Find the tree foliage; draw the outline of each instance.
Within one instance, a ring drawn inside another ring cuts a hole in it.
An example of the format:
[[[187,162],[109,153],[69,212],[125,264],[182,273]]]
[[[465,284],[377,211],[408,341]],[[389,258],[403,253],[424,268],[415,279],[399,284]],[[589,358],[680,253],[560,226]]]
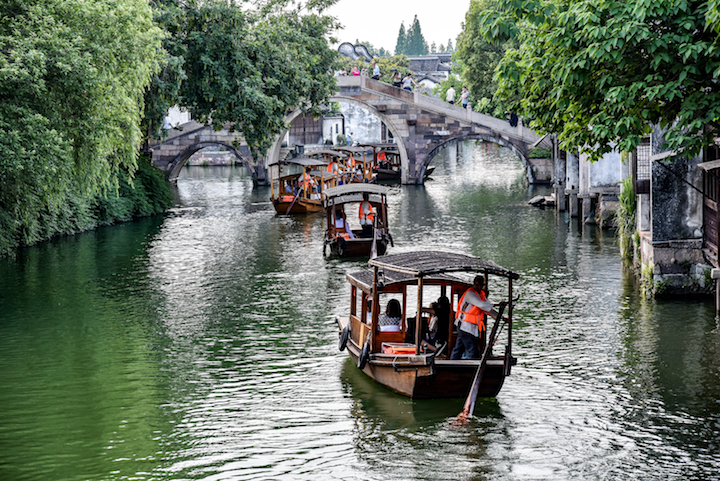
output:
[[[405,29],[404,22],[401,22],[396,43],[395,50],[395,55],[401,55],[406,54],[407,46],[407,34]]]
[[[480,20],[483,31],[492,41],[517,37],[521,43],[519,48],[508,51],[498,68],[499,95],[508,100],[520,111],[535,118],[531,127],[548,132],[557,132],[564,148],[579,148],[595,160],[614,148],[632,151],[654,124],[666,129],[665,147],[694,155],[712,140],[720,118],[720,56],[718,0],[702,1],[680,0],[640,0],[636,2],[623,2],[615,0],[585,0],[566,2],[555,0],[500,0],[500,10],[486,12]]]
[[[404,53],[407,55],[428,55],[428,45],[422,33],[421,27],[416,15],[407,33],[406,50]]]
[[[171,59],[181,59],[183,69],[169,74],[178,83],[179,104],[187,109],[198,121],[241,132],[256,159],[263,154],[285,127],[285,116],[289,109],[299,108],[318,115],[321,107],[335,90],[334,79],[328,73],[338,60],[338,53],[329,48],[328,35],[337,27],[334,18],[311,12],[314,7],[321,8],[333,1],[286,7],[285,2],[271,2],[256,10],[245,9],[228,0],[192,0],[185,2],[172,2],[162,7],[158,15],[169,34],[165,46]],[[173,91],[164,87],[159,76],[155,92],[164,93]],[[150,99],[149,103],[161,103]]]
[[[0,227],[5,242],[30,244],[58,232],[44,220],[63,217],[73,199],[89,199],[117,189],[120,176],[133,175],[142,134],[140,130],[144,91],[161,61],[160,44],[162,33],[153,23],[150,8],[145,0],[11,0],[3,2],[0,13],[0,164]]]
[[[392,83],[391,76],[396,68],[403,77],[409,72],[408,66],[409,62],[405,55],[397,55],[389,57],[374,57],[379,67],[381,75],[380,80],[387,83]],[[370,69],[371,64],[361,60],[354,60],[347,57],[343,57],[340,62],[340,66],[347,73],[351,71],[354,66],[361,70],[364,69],[368,70],[368,74],[371,74]]]
[[[512,45],[511,41],[499,42],[500,41],[490,42],[481,33],[479,19],[486,10],[497,7],[497,0],[472,0],[464,21],[462,30],[457,40],[457,49],[454,56],[457,66],[456,70],[462,79],[470,94],[470,100],[475,110],[491,115],[502,116],[506,105],[495,98],[495,93],[498,88],[498,82],[495,78],[495,70],[508,47]]]
[[[453,44],[452,39],[448,39],[448,41],[445,47],[444,53],[452,53],[455,51],[455,47],[454,49]]]
[[[419,21],[416,14],[414,20],[406,32],[404,23],[401,23],[395,50],[395,55],[427,55],[429,51],[428,45],[424,38]]]

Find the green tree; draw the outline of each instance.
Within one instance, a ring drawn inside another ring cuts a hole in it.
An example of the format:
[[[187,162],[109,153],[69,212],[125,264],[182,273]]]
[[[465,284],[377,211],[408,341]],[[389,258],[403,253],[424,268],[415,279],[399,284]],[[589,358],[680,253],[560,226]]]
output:
[[[453,46],[453,44],[452,39],[449,39],[447,43],[446,50],[447,53],[452,53],[456,50],[455,49]]]
[[[0,251],[18,243],[29,244],[64,231],[83,230],[93,219],[69,220],[68,211],[75,202],[85,202],[99,195],[118,190],[120,176],[132,176],[137,168],[137,156],[142,137],[140,126],[144,92],[153,74],[158,71],[161,59],[161,31],[153,24],[151,10],[145,0],[7,0],[0,9],[0,158]],[[61,225],[53,220],[61,219],[75,225]]]
[[[404,24],[402,21],[400,26],[396,43],[395,50],[395,55],[400,55],[407,54],[407,36]]]
[[[335,66],[339,55],[329,47],[328,36],[337,26],[334,18],[312,13],[313,9],[331,4],[334,0],[289,8],[282,2],[270,3],[257,10],[249,10],[226,0],[193,0],[167,5],[158,17],[166,19],[164,25],[172,37],[166,44],[170,57],[182,57],[184,79],[179,88],[180,105],[185,106],[198,121],[241,132],[255,158],[260,158],[285,126],[285,115],[289,109],[300,108],[304,111],[319,115],[321,107],[335,90],[334,78],[326,73]]]
[[[522,46],[507,52],[499,67],[499,95],[511,102],[517,110],[535,117],[531,127],[548,132],[556,132],[565,148],[579,148],[595,159],[615,148],[632,151],[655,124],[667,129],[664,147],[695,155],[716,136],[720,117],[720,53],[718,1],[661,0],[633,2],[610,0],[583,0],[572,2],[545,0],[500,0],[501,9],[487,12],[480,21],[486,35],[493,40],[517,37]]]
[[[406,49],[406,55],[427,55],[428,51],[428,47],[421,30],[421,27],[416,14],[413,21],[413,22],[407,32]]]
[[[489,42],[481,33],[479,19],[483,12],[497,6],[497,0],[472,0],[464,21],[462,30],[457,40],[457,49],[453,57],[457,64],[456,71],[463,80],[463,84],[468,88],[470,95],[470,100],[474,110],[499,117],[503,114],[505,105],[498,102],[495,98],[495,93],[498,87],[498,81],[494,78],[495,70],[510,44],[506,42]]]
[[[437,47],[435,42],[433,41],[430,46],[430,52],[433,53],[438,53]]]

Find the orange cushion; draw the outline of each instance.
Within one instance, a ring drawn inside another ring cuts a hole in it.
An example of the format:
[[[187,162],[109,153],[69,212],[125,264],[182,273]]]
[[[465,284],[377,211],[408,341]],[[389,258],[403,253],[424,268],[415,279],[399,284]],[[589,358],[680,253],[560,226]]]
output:
[[[415,345],[411,344],[402,344],[382,343],[382,350],[384,354],[397,355],[415,355]]]

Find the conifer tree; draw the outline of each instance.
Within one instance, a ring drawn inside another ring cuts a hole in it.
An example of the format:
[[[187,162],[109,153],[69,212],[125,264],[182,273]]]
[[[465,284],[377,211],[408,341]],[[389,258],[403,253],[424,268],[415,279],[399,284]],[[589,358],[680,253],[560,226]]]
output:
[[[406,54],[407,52],[407,37],[403,21],[401,24],[399,31],[395,49],[395,55]]]
[[[428,51],[428,47],[422,33],[419,21],[416,14],[412,24],[408,31],[407,30],[406,41],[407,45],[405,54],[409,55],[427,55]]]
[[[453,44],[451,39],[449,39],[447,44],[446,51],[447,53],[451,53],[455,51],[454,50]]]

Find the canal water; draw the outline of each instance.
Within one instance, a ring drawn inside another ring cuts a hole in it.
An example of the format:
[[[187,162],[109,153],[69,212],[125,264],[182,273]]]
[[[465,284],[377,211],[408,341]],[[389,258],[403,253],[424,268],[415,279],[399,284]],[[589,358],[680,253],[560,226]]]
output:
[[[450,427],[464,400],[414,401],[392,393],[365,378],[338,349],[334,317],[347,311],[350,294],[343,275],[365,264],[322,257],[323,216],[289,217],[276,215],[268,201],[269,189],[255,187],[240,167],[188,168],[177,183],[177,205],[166,215],[60,239],[20,251],[15,259],[0,260],[0,480],[596,480],[600,479],[683,480],[720,479],[720,331],[711,300],[647,301],[622,267],[614,234],[527,205],[527,200],[548,190],[526,186],[522,164],[508,151],[492,145],[466,143],[435,158],[436,171],[425,186],[402,186],[389,195],[391,228],[395,242],[389,253],[438,248],[484,257],[520,273],[514,352],[519,361],[497,398],[481,400],[469,426]]]

